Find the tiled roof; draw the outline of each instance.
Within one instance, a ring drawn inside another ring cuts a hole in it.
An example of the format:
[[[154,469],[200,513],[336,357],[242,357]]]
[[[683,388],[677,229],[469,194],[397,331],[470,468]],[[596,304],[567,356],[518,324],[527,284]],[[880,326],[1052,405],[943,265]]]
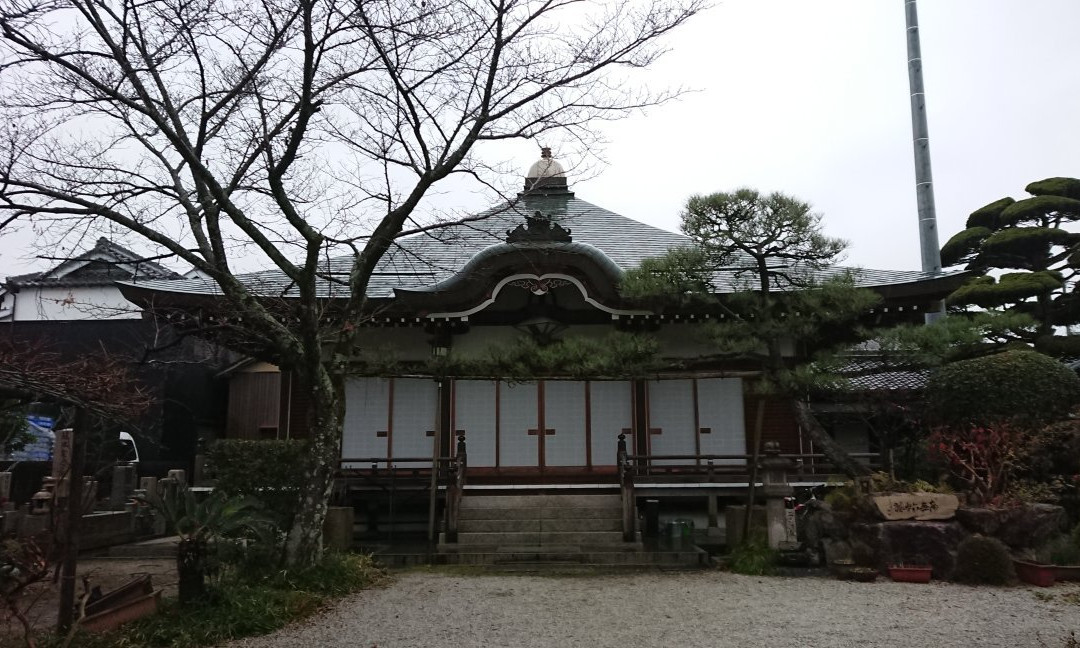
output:
[[[851,358],[835,371],[847,379],[848,384],[847,389],[854,391],[917,391],[924,388],[931,370],[924,368],[906,367],[878,356],[856,357]]]
[[[506,203],[482,213],[465,222],[400,239],[379,263],[369,285],[368,296],[372,298],[390,298],[395,288],[423,289],[451,277],[482,249],[505,242],[507,231],[525,222],[525,216],[538,211],[571,231],[574,242],[589,244],[599,249],[624,271],[633,268],[648,258],[661,256],[671,249],[691,244],[687,237],[626,218],[568,194],[564,195],[526,196],[513,204]],[[277,269],[240,275],[241,281],[260,294],[271,296],[294,296],[296,292],[289,279]],[[344,297],[348,289],[345,285],[353,258],[346,256],[328,260],[323,270],[326,277],[319,289],[320,296]],[[911,283],[930,278],[931,274],[911,271],[858,270],[855,282],[866,287]],[[192,278],[166,281],[140,281],[139,285],[146,289],[198,294],[221,294],[213,280]],[[714,284],[718,293],[732,293],[740,283],[733,270],[717,272]],[[821,272],[822,277],[841,273],[849,269],[837,267]]]
[[[119,279],[142,281],[146,279],[171,281],[182,276],[153,261],[148,261],[130,250],[103,237],[97,241],[93,248],[46,271],[8,277],[4,284],[11,287],[112,285]]]

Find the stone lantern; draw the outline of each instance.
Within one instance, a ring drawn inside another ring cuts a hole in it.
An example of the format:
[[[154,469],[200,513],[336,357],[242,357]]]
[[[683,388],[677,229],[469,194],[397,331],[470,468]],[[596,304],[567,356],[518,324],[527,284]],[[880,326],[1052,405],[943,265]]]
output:
[[[790,459],[781,456],[779,444],[775,442],[767,442],[764,446],[764,457],[759,461],[762,477],[762,492],[766,500],[766,524],[769,547],[776,549],[796,548],[797,544],[793,515],[789,515],[785,502],[789,498],[793,496],[794,491],[788,480],[788,475],[794,468],[794,462]]]

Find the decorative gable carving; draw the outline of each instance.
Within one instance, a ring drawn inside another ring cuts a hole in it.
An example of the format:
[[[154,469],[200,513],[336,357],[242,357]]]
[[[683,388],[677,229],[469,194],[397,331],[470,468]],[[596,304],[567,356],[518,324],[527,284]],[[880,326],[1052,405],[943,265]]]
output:
[[[540,211],[536,211],[534,216],[526,216],[526,225],[518,225],[514,230],[508,230],[506,239],[506,243],[537,242],[572,242],[571,230],[553,222],[550,216],[544,216]]]

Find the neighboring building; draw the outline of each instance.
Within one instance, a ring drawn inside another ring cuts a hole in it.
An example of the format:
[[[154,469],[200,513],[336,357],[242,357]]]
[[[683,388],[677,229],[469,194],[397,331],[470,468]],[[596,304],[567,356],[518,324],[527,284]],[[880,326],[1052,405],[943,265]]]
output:
[[[198,437],[219,435],[224,413],[224,385],[215,385],[215,369],[234,360],[235,356],[195,337],[177,341],[171,329],[148,317],[122,295],[116,281],[177,280],[183,276],[101,237],[93,248],[45,271],[10,277],[0,284],[0,334],[29,349],[58,354],[63,359],[103,353],[128,363],[136,379],[156,398],[152,409],[139,419],[123,426],[136,437],[141,455],[140,470],[148,474],[162,473],[169,468],[191,466]]]
[[[0,284],[0,321],[50,321],[136,319],[141,317],[141,311],[124,298],[116,284],[117,281],[168,280],[183,277],[153,261],[145,261],[137,254],[102,237],[93,248],[46,271],[9,277]]]
[[[347,380],[347,407],[342,452],[345,469],[362,472],[373,466],[424,467],[420,458],[454,453],[453,437],[462,434],[467,442],[469,483],[475,487],[521,487],[558,484],[605,488],[615,485],[617,437],[625,433],[634,455],[746,455],[757,406],[747,384],[757,376],[753,366],[734,364],[715,357],[694,335],[699,322],[718,315],[704,310],[656,313],[626,302],[617,291],[621,275],[645,260],[689,243],[688,238],[629,219],[577,198],[569,188],[561,165],[546,155],[529,170],[520,199],[491,209],[472,222],[402,239],[380,263],[368,287],[373,317],[362,324],[364,348],[390,348],[402,367],[397,376],[354,377]],[[642,379],[554,375],[521,381],[478,376],[436,379],[419,375],[432,356],[480,355],[494,344],[511,344],[522,335],[543,343],[573,336],[600,338],[614,331],[648,331],[660,343],[660,355],[681,367]],[[957,285],[957,275],[934,276],[921,272],[861,271],[857,282],[882,294],[884,302],[868,319],[918,320]],[[203,304],[221,293],[208,280],[158,280],[125,283],[123,292],[136,303]],[[810,443],[800,432],[788,402],[771,400],[764,417],[765,440],[777,441],[785,452],[810,452]],[[302,436],[303,392],[282,380],[236,373],[238,378],[276,391],[279,401],[265,411],[290,424],[290,436]],[[258,291],[287,298],[296,292],[282,274],[266,272],[244,277]],[[272,422],[241,432],[246,437],[282,435]],[[714,285],[718,294],[734,292],[734,277],[720,272]],[[328,272],[346,275],[352,259],[330,260]],[[325,298],[342,297],[339,285],[322,286]],[[745,459],[728,458],[718,464],[745,465]],[[655,463],[675,467],[686,461],[660,460]]]

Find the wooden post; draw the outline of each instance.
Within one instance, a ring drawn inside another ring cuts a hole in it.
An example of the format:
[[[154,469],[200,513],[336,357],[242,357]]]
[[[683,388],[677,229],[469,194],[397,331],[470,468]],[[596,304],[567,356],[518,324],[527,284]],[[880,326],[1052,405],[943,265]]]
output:
[[[63,535],[64,541],[57,626],[60,633],[66,633],[74,623],[75,593],[75,581],[77,568],[79,531],[82,514],[82,500],[83,478],[86,450],[86,439],[89,433],[89,418],[84,409],[80,407],[76,412],[70,466],[65,529]]]
[[[433,438],[431,477],[429,484],[430,492],[428,518],[428,539],[429,551],[433,551],[436,541],[436,515],[438,491],[438,475],[440,468],[440,443],[443,435],[442,402],[442,397],[444,389],[444,381],[438,380],[436,384],[437,391],[436,410],[436,429]]]
[[[708,525],[709,529],[718,529],[718,498],[715,492],[711,490],[715,486],[711,486],[715,480],[715,469],[714,460],[710,459],[707,462],[707,479],[710,485],[710,493],[707,497]]]
[[[617,454],[617,463],[620,479],[620,486],[622,509],[623,540],[627,542],[635,541],[636,505],[634,491],[633,476],[627,452],[626,435],[621,433],[618,437]]]
[[[459,434],[457,444],[457,450],[453,469],[447,491],[446,514],[446,543],[456,543],[458,538],[458,519],[461,499],[463,492],[467,467],[467,456],[465,434]]]

